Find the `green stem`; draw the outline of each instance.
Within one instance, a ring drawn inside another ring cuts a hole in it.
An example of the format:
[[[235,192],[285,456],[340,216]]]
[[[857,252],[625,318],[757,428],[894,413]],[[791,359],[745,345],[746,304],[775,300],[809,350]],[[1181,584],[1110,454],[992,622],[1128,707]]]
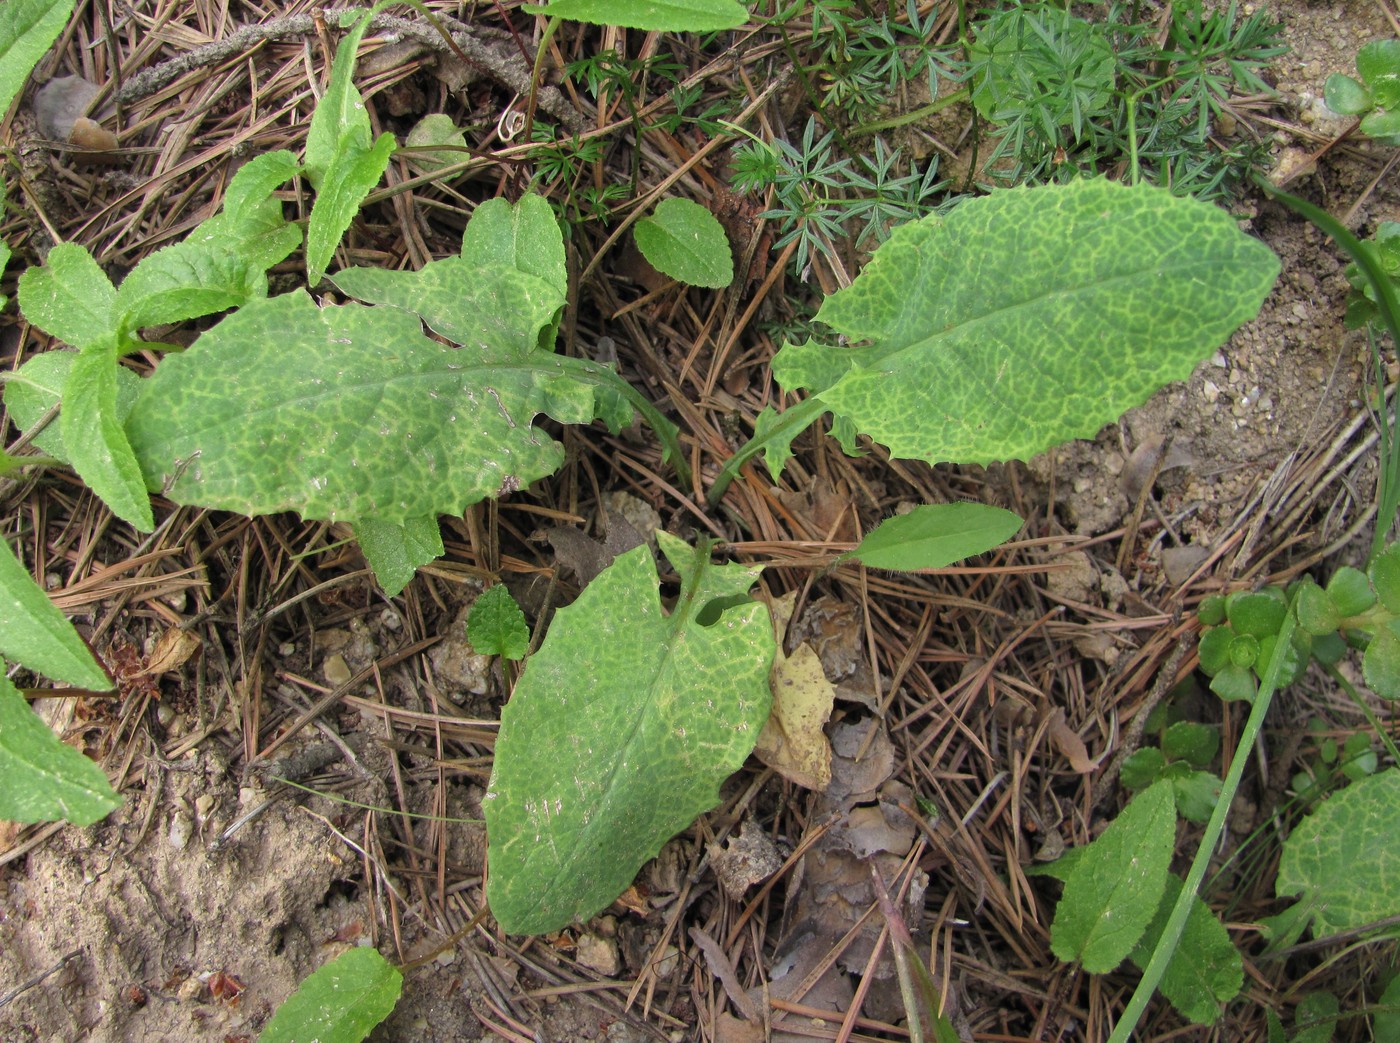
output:
[[[530,88],[526,105],[525,118],[522,134],[522,142],[532,141],[533,120],[537,104],[539,86],[542,79],[544,58],[549,44],[561,21],[558,17],[550,17],[543,32],[536,54],[530,82]]]
[[[1275,692],[1296,623],[1296,597],[1291,603],[1276,640],[1274,649],[1222,786],[1221,792],[1201,840],[1176,903],[1139,983],[1107,1043],[1128,1043],[1175,952],[1194,900],[1211,860],[1211,855],[1222,833],[1246,766],[1254,748]]]
[[[663,458],[674,467],[684,486],[689,486],[692,479],[683,449],[680,445],[677,426],[664,417],[648,399],[613,370],[602,364],[589,359],[559,355],[558,360],[564,369],[572,370],[586,380],[605,385],[621,394],[643,418],[663,443]]]
[[[849,135],[852,139],[909,124],[934,115],[946,107],[964,100],[970,96],[970,88],[964,87],[917,109],[889,118],[860,125],[852,129]]]
[[[1400,305],[1393,285],[1377,260],[1343,224],[1324,210],[1285,192],[1258,175],[1255,180],[1263,190],[1309,220],[1336,241],[1350,256],[1375,292],[1377,307],[1396,347],[1400,349]],[[1392,526],[1397,502],[1377,504],[1389,513],[1390,517],[1382,517],[1379,512],[1368,561],[1374,559],[1380,552]],[[1384,370],[1377,376],[1382,391],[1378,414],[1384,438],[1388,443],[1393,440],[1384,397]],[[1392,451],[1390,459],[1383,461],[1383,467],[1400,479],[1400,465]],[[1391,500],[1400,495],[1400,490],[1392,491],[1384,484]]]
[[[1379,736],[1393,761],[1400,763],[1400,753],[1388,732],[1370,707],[1351,684],[1333,664],[1323,667],[1329,676],[1345,690],[1351,699],[1367,719],[1373,729]]]
[[[742,466],[763,450],[780,435],[789,443],[829,408],[817,398],[811,397],[782,413],[774,427],[769,430],[760,438],[757,434],[731,456],[724,464],[707,497],[707,503],[712,507],[717,506]]]

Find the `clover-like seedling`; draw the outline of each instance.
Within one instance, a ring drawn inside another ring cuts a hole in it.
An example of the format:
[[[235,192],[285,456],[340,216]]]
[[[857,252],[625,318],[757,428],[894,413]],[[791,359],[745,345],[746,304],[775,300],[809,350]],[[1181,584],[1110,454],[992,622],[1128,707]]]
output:
[[[1333,74],[1327,79],[1324,89],[1324,102],[1333,113],[1361,116],[1359,130],[1377,142],[1400,147],[1400,39],[1374,41],[1361,47],[1357,53],[1356,64],[1359,79],[1343,74]]]
[[[1142,790],[1160,780],[1170,781],[1178,812],[1187,820],[1204,823],[1209,819],[1221,791],[1221,779],[1206,769],[1214,759],[1220,748],[1219,732],[1214,728],[1197,722],[1179,720],[1162,729],[1159,746],[1146,746],[1136,751],[1124,762],[1120,776],[1125,786],[1134,791]]]

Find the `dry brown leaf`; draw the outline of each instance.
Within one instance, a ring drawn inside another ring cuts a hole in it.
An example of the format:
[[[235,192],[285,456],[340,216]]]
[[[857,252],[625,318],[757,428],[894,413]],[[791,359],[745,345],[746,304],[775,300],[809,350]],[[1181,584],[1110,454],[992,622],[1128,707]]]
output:
[[[765,1037],[762,1023],[738,1019],[726,1011],[719,1014],[714,1024],[714,1043],[763,1043]]]
[[[1087,774],[1097,769],[1097,763],[1089,757],[1086,746],[1075,731],[1068,726],[1063,707],[1056,707],[1050,713],[1047,723],[1047,730],[1053,744],[1070,763],[1073,770],[1081,774]]]
[[[831,715],[836,690],[826,678],[820,658],[807,644],[799,645],[789,657],[781,651],[783,633],[791,616],[795,596],[794,592],[773,603],[772,615],[779,648],[770,673],[770,686],[773,696],[772,708],[757,741],[755,753],[760,760],[794,783],[813,790],[824,791],[831,782],[831,747],[823,729]]]
[[[179,669],[201,646],[200,638],[189,631],[177,627],[166,630],[157,641],[144,666],[143,675],[158,675]]]

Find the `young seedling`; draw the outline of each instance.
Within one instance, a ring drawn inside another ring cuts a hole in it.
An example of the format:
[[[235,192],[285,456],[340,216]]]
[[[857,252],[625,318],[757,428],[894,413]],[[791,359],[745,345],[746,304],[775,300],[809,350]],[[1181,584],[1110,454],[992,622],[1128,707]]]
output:
[[[1368,42],[1358,50],[1356,59],[1357,77],[1339,73],[1329,76],[1324,87],[1324,101],[1328,108],[1337,114],[1360,116],[1359,130],[1365,135],[1382,144],[1400,146],[1400,39],[1387,39]]]

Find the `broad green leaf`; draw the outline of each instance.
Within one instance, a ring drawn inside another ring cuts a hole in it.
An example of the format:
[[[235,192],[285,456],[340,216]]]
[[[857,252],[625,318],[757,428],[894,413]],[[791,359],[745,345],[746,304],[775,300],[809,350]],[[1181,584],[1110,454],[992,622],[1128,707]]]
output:
[[[926,568],[940,568],[996,547],[1018,532],[1024,521],[1012,512],[983,504],[956,502],[947,504],[917,506],[910,512],[887,519],[866,536],[856,548],[842,558],[854,558],[869,567],[903,571]]]
[[[733,28],[743,24],[748,18],[747,8],[733,0],[554,0],[546,5],[527,5],[522,8],[526,13],[586,22],[598,25],[608,25],[662,32],[706,32]]]
[[[258,207],[270,199],[273,192],[299,173],[302,169],[291,152],[283,149],[256,155],[239,168],[226,187],[222,208],[223,214],[235,221],[241,221],[250,209]]]
[[[523,612],[503,584],[496,584],[481,594],[472,605],[467,622],[467,637],[477,654],[498,655],[515,662],[524,658],[528,649],[530,633]]]
[[[1339,1001],[1334,994],[1326,992],[1312,992],[1303,997],[1294,1012],[1295,1031],[1291,1043],[1330,1043],[1334,1040],[1340,1011]]]
[[[74,6],[73,0],[6,0],[0,7],[0,117],[5,114],[34,67],[57,38],[66,24]]]
[[[1363,657],[1363,676],[1367,686],[1379,696],[1389,700],[1400,700],[1400,636],[1395,632],[1396,620],[1380,626],[1369,642]]]
[[[1063,961],[1078,960],[1089,973],[1112,972],[1133,950],[1161,904],[1175,837],[1175,809],[1172,785],[1160,780],[1136,796],[1078,861],[1066,882],[1051,930],[1051,950]]]
[[[1383,144],[1394,146],[1400,144],[1400,108],[1385,111],[1377,110],[1368,114],[1361,119],[1359,126],[1361,133]]]
[[[201,241],[193,237],[166,247],[147,257],[129,274],[118,289],[114,314],[123,333],[132,332],[144,326],[179,322],[237,307],[249,300],[266,294],[267,284],[263,270],[249,265],[242,250],[236,245]]]
[[[64,385],[60,429],[66,453],[74,468],[92,490],[116,515],[142,531],[154,530],[154,520],[142,473],[118,412],[117,350],[115,336],[109,335],[78,353]]]
[[[36,423],[55,405],[59,403],[77,352],[68,350],[50,350],[31,357],[12,375],[4,388],[4,402],[12,421],[19,430],[24,431]],[[117,386],[116,416],[123,423],[131,410],[141,386],[141,379],[130,370],[118,365],[115,369]],[[53,421],[31,443],[45,453],[65,463],[70,462],[63,444],[60,422]]]
[[[1400,39],[1391,38],[1372,41],[1359,48],[1356,59],[1356,65],[1358,72],[1374,97],[1376,105],[1387,109],[1396,108],[1400,103]]]
[[[1182,759],[1199,768],[1209,765],[1214,759],[1220,748],[1220,737],[1217,728],[1191,721],[1178,721],[1167,728],[1162,740],[1162,750],[1169,758]]]
[[[1068,184],[1004,190],[896,229],[851,286],[826,298],[816,318],[859,347],[786,344],[772,362],[774,375],[787,391],[806,387],[822,407],[846,419],[901,458],[974,463],[1031,456],[1067,438],[1088,437],[1169,381],[1180,380],[1243,322],[1254,316],[1278,273],[1278,260],[1266,246],[1242,233],[1229,213],[1155,187],[1086,180]]]
[[[588,423],[595,416],[596,384],[586,361],[537,352],[505,339],[484,341],[467,350],[447,346],[422,335],[418,316],[395,307],[317,306],[304,291],[253,301],[202,336],[190,350],[167,357],[145,383],[126,428],[148,483],[178,502],[259,514],[291,509],[311,518],[405,524],[411,519],[460,514],[470,503],[518,489],[554,471],[563,462],[563,448],[531,423],[542,412],[563,423]],[[514,296],[519,276],[481,272],[472,289],[483,311]]]
[[[756,602],[736,603],[758,579],[760,568],[710,562],[707,543],[695,549],[660,531],[657,540],[681,578],[681,594],[669,616],[663,612],[650,551],[643,546],[621,555],[588,586],[572,606],[559,610],[503,712],[485,810],[489,841],[488,903],[501,928],[512,934],[543,934],[597,913],[626,889],[637,871],[667,840],[719,801],[718,786],[747,758],[769,713],[768,673],[775,649],[766,607]]]
[[[641,220],[635,225],[634,234],[638,248],[652,266],[669,277],[691,285],[718,289],[726,287],[733,281],[733,262],[730,244],[722,226],[710,211],[694,201],[682,198],[669,198],[660,203],[652,216]]]
[[[1342,566],[1333,576],[1326,586],[1326,594],[1341,617],[1345,618],[1360,614],[1368,610],[1375,604],[1376,596],[1369,580],[1363,572],[1350,566]]]
[[[1369,111],[1374,105],[1374,100],[1370,92],[1357,80],[1345,74],[1333,73],[1326,79],[1324,87],[1324,103],[1331,112],[1341,115],[1357,115]]]
[[[413,168],[422,172],[431,173],[462,160],[466,155],[465,133],[445,113],[431,113],[422,117],[409,132],[405,139],[405,146],[413,151],[406,153],[404,157]],[[456,146],[455,150],[440,146]]]
[[[1218,801],[1222,788],[1222,780],[1208,771],[1193,770],[1185,761],[1178,761],[1167,766],[1161,777],[1172,783],[1174,796],[1179,814],[1187,820],[1204,824],[1208,821]]]
[[[46,332],[76,348],[83,348],[115,333],[113,318],[116,292],[109,279],[85,248],[72,244],[58,244],[50,250],[44,265],[28,268],[20,277],[18,287],[19,306],[26,319]]]
[[[550,342],[538,344],[548,351],[552,346],[552,318],[563,309],[568,291],[563,240],[550,204],[538,195],[526,195],[514,206],[499,198],[479,204],[467,226],[460,256],[429,263],[417,272],[356,268],[336,272],[331,281],[343,292],[370,303],[394,305],[418,313],[433,331],[459,344],[472,345],[483,339],[495,344],[510,338],[522,352],[533,349],[537,330]],[[518,273],[495,301],[484,297],[480,289],[482,272]]]
[[[1194,897],[1184,930],[1160,983],[1160,990],[1183,1017],[1196,1024],[1207,1025],[1214,1023],[1220,1014],[1220,1005],[1238,996],[1243,984],[1242,961],[1224,926],[1199,897]],[[1164,894],[1151,923],[1131,955],[1132,962],[1141,969],[1146,968],[1181,890],[1182,880],[1173,874],[1167,874]]]
[[[1312,933],[1319,939],[1400,913],[1400,852],[1393,839],[1400,834],[1400,770],[1392,768],[1354,783],[1323,801],[1285,840],[1277,876],[1276,893],[1279,897],[1302,896],[1313,905]]]
[[[1305,580],[1297,592],[1296,609],[1299,626],[1314,636],[1320,636],[1335,632],[1341,626],[1341,616],[1333,602],[1324,590],[1315,583]]]
[[[90,690],[106,691],[112,684],[72,625],[54,605],[18,560],[5,541],[0,538],[0,654],[43,676]]]
[[[379,183],[393,155],[395,144],[392,134],[384,132],[369,149],[349,149],[338,153],[322,181],[312,208],[307,231],[308,284],[314,287],[324,276],[335,250],[369,192]]]
[[[367,152],[371,146],[372,128],[362,95],[355,86],[353,80],[359,45],[369,24],[371,11],[361,15],[338,45],[332,64],[330,80],[324,93],[317,102],[308,131],[304,162],[306,177],[318,191],[341,156],[348,151]]]
[[[361,518],[353,524],[355,537],[383,592],[390,597],[397,596],[414,577],[418,568],[442,556],[444,549],[436,515],[409,519],[402,524],[384,522],[375,518]]]
[[[1232,627],[1237,634],[1259,639],[1277,634],[1287,613],[1287,601],[1262,590],[1257,592],[1242,592],[1228,596],[1226,602],[1227,615]]]
[[[90,825],[108,814],[122,803],[100,768],[77,750],[63,743],[33,712],[23,696],[6,677],[0,674],[0,819],[26,823],[63,819],[80,826]]]
[[[1400,1040],[1400,973],[1392,978],[1377,1001],[1378,1006],[1389,1009],[1376,1012],[1373,1023],[1373,1038],[1378,1041],[1393,1040]]]
[[[259,1043],[358,1043],[392,1012],[402,992],[402,973],[375,949],[368,947],[355,947],[326,964],[304,980],[267,1023],[259,1037]]]

